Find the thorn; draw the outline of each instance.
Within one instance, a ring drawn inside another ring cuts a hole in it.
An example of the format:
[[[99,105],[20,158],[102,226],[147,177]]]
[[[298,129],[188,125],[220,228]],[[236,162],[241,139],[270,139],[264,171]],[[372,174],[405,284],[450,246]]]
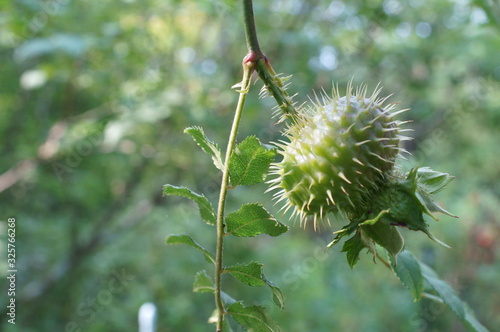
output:
[[[390,115],[391,118],[400,114],[409,111],[407,110],[411,110],[408,108],[407,109],[403,109],[392,113]]]
[[[307,201],[307,206],[308,210],[310,209],[310,205],[314,199],[315,198],[314,194],[311,194],[308,203]]]
[[[385,112],[383,112],[381,113],[369,122],[371,126],[372,125],[382,117],[386,115]]]
[[[352,201],[349,196],[349,195],[346,190],[345,190],[343,186],[341,186],[342,191],[346,194],[346,197],[349,202],[351,205],[351,206],[355,206],[354,205]]]
[[[394,95],[392,94],[389,95],[385,97],[381,98],[380,97],[377,101],[377,104],[381,104],[380,105],[386,102],[386,100],[390,98],[390,97]]]
[[[282,197],[275,202],[275,204],[277,204],[284,200],[288,198],[288,196],[283,195]]]
[[[240,83],[237,83],[232,86],[231,85],[231,89],[237,89],[242,87],[242,82],[238,82]]]
[[[371,142],[371,140],[364,140],[366,141],[359,142],[354,145],[359,146],[360,146],[367,143]]]
[[[288,207],[288,208],[292,205],[288,204],[284,204],[278,211],[278,213],[282,211]],[[285,210],[283,213],[283,216],[286,212]],[[275,203],[275,204],[276,205],[278,202]]]
[[[414,139],[412,137],[397,135],[397,138],[402,141],[410,141]]]
[[[382,161],[389,163],[392,162],[384,158],[379,155],[372,152],[369,152],[369,154],[376,157]]]
[[[368,166],[373,169],[382,174],[383,173],[382,170],[381,170],[373,165],[369,163],[368,162]]]
[[[350,195],[348,193],[343,186],[341,186],[341,190],[348,196]]]
[[[283,212],[285,215],[289,210],[291,207],[292,209],[292,205],[291,204],[287,204],[286,207],[286,208]]]
[[[336,204],[333,198],[332,193],[330,189],[327,190],[327,195],[330,200],[332,204],[336,206]]]
[[[370,128],[372,128],[372,126],[370,125],[368,125],[359,130],[359,132],[362,132]]]
[[[351,159],[358,164],[362,166],[365,166],[360,160],[354,157]]]
[[[352,128],[353,127],[354,127],[356,123],[354,123],[350,125],[344,132],[345,133],[349,133]]]
[[[340,172],[339,171],[338,176],[349,184],[352,184],[343,173],[344,172]]]

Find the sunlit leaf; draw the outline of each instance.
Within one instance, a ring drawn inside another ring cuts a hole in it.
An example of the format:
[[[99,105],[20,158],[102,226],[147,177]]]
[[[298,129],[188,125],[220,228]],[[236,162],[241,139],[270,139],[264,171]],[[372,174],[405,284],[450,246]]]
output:
[[[277,152],[273,149],[269,150],[263,147],[258,139],[254,136],[249,136],[244,141],[237,145],[231,155],[229,162],[230,179],[233,186],[244,185],[251,185],[265,181],[270,164],[274,159]]]
[[[193,126],[185,129],[184,132],[190,134],[197,144],[201,147],[203,151],[211,155],[214,163],[217,168],[221,170],[224,168],[220,150],[217,144],[208,139],[205,134],[202,128],[197,126]]]
[[[256,203],[242,205],[240,209],[228,215],[225,220],[226,226],[226,232],[235,236],[242,237],[252,237],[262,233],[272,236],[277,236],[287,231],[288,227],[278,221],[266,210],[260,205]]]
[[[198,206],[200,214],[202,218],[207,224],[214,225],[216,224],[216,218],[214,209],[212,205],[205,196],[196,193],[185,187],[178,187],[170,185],[165,185],[163,191],[163,195],[174,195],[188,198],[194,201]]]

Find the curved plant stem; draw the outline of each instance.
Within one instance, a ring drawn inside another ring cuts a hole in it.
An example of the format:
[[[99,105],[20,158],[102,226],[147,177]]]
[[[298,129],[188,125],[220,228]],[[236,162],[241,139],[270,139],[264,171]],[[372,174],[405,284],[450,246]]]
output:
[[[254,18],[252,0],[243,0],[243,10],[245,33],[248,53],[244,60],[244,64],[250,62],[255,66],[255,69],[264,83],[267,90],[275,99],[281,112],[287,117],[291,118],[293,122],[296,113],[295,104],[293,101],[293,96],[289,96],[286,90],[286,85],[283,83],[289,78],[284,78],[275,72],[269,61],[260,48],[256,31]]]
[[[243,68],[244,68],[243,79],[241,83],[241,88],[238,102],[235,113],[226,151],[223,173],[221,186],[218,205],[217,220],[217,235],[215,273],[215,299],[217,311],[217,316],[216,331],[222,331],[223,321],[225,312],[221,297],[221,275],[223,271],[222,263],[223,257],[224,218],[225,203],[229,184],[229,160],[236,141],[236,137],[240,122],[242,111],[249,88],[251,75],[253,70],[252,67],[244,63]]]

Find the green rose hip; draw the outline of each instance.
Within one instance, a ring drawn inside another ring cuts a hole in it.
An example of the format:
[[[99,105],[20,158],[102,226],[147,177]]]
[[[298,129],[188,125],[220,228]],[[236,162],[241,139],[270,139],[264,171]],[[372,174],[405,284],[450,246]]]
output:
[[[270,189],[281,189],[274,195],[280,201],[285,201],[285,210],[293,208],[293,214],[299,216],[302,223],[311,216],[316,226],[317,221],[327,219],[327,214],[341,212],[349,215],[361,210],[366,204],[366,199],[394,168],[396,158],[400,152],[399,141],[404,138],[399,135],[401,122],[394,119],[395,115],[405,110],[394,112],[394,104],[384,105],[385,99],[378,98],[381,89],[376,90],[371,96],[366,97],[366,86],[359,89],[354,93],[349,85],[346,96],[340,97],[338,91],[334,89],[332,97],[323,96],[323,102],[317,101],[313,106],[301,108],[293,124],[288,127],[285,134],[289,141],[278,143],[279,152],[283,157],[282,161],[272,166],[272,172],[275,176]]]
[[[342,249],[346,254],[351,267],[355,265],[362,250],[367,248],[376,258],[378,246],[385,248],[394,259],[405,246],[398,227],[405,227],[411,230],[422,231],[432,239],[446,246],[432,235],[424,218],[424,213],[436,220],[433,211],[453,216],[434,201],[432,195],[442,190],[454,178],[448,174],[434,171],[426,167],[416,168],[405,174],[396,169],[396,159],[404,149],[399,147],[400,141],[408,138],[400,135],[409,129],[400,129],[402,122],[395,119],[396,115],[407,110],[394,111],[395,104],[384,105],[386,98],[378,98],[380,88],[367,98],[365,85],[354,92],[349,85],[345,96],[340,97],[338,91],[334,90],[331,98],[324,96],[322,102],[317,101],[313,106],[300,108],[293,122],[284,133],[288,140],[277,143],[282,160],[272,165],[271,172],[274,176],[269,190],[278,190],[274,195],[276,200],[283,203],[285,212],[292,209],[292,216],[298,216],[302,224],[312,219],[316,228],[318,221],[328,220],[329,214],[342,214],[350,222],[340,230],[335,232],[336,236],[329,246],[336,244],[343,236],[349,236]]]

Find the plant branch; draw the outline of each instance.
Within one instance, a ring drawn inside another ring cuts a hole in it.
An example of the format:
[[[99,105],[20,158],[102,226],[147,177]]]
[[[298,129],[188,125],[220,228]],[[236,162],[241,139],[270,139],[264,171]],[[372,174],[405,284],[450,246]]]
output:
[[[243,8],[244,24],[246,41],[249,54],[253,54],[253,58],[249,61],[257,61],[265,57],[260,48],[257,36],[254,19],[253,8],[252,0],[243,0]]]
[[[229,160],[236,141],[236,137],[240,122],[242,111],[249,88],[251,75],[253,71],[253,65],[249,65],[244,62],[243,67],[244,71],[243,76],[239,98],[235,113],[226,151],[223,173],[219,199],[217,217],[217,238],[216,251],[215,282],[215,298],[217,313],[216,331],[222,331],[224,315],[225,311],[221,296],[221,275],[223,271],[222,263],[223,257],[224,216],[225,203],[228,189],[229,189]]]
[[[293,99],[294,95],[290,96],[286,91],[288,85],[284,82],[290,77],[284,78],[280,77],[280,75],[275,72],[267,58],[265,58],[264,61],[259,61],[256,66],[256,70],[263,81],[268,92],[273,96],[276,101],[278,105],[279,110],[287,117],[294,121],[297,113]]]
[[[287,78],[283,78],[275,72],[265,54],[261,51],[258,40],[255,24],[253,10],[252,0],[243,0],[243,13],[246,41],[247,43],[248,53],[244,60],[244,64],[249,63],[253,64],[260,77],[263,81],[267,90],[275,99],[281,112],[287,117],[291,118],[293,120],[296,113],[295,104],[293,101],[293,96],[289,96],[286,90],[286,84],[284,84]]]

